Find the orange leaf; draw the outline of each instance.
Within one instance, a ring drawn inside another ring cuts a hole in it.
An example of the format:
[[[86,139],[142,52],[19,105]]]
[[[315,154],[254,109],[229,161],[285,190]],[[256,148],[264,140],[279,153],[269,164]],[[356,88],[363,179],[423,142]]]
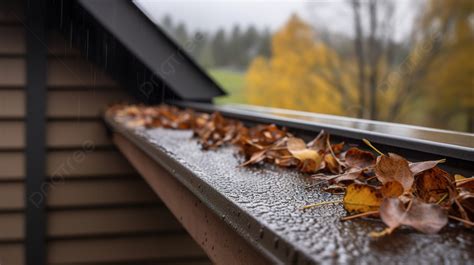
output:
[[[403,194],[403,186],[397,181],[388,181],[390,182],[386,182],[381,188],[381,192],[384,198],[397,197],[398,197]]]

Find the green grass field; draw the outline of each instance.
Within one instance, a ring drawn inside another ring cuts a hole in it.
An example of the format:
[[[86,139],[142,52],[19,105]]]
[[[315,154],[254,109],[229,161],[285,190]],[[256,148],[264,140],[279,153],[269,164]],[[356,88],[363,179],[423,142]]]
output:
[[[235,103],[245,103],[245,98],[243,93],[244,81],[244,73],[239,72],[235,71],[220,69],[208,69],[207,71],[222,88],[227,92],[227,96],[220,97],[216,99],[216,104]]]

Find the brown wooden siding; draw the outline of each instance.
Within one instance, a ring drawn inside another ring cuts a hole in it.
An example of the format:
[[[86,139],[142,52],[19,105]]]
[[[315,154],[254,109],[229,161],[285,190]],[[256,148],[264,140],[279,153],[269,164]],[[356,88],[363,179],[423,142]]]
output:
[[[106,179],[98,178],[99,179],[73,180],[63,179],[48,182],[45,188],[47,191],[45,197],[35,196],[33,197],[35,201],[46,200],[47,206],[51,209],[79,208],[96,206],[101,208],[109,206],[114,207],[120,206],[139,205],[160,204],[155,195],[148,186],[137,176],[126,179],[110,177]],[[25,207],[24,183],[20,181],[14,182],[6,182],[0,183],[0,212],[4,210],[13,211],[11,210],[23,211]]]
[[[21,243],[11,243],[9,244],[0,244],[0,255],[2,263],[3,264],[25,264],[24,255],[24,245]]]
[[[105,262],[109,263],[113,262],[134,261],[138,263],[142,261],[180,259],[188,260],[193,258],[202,259],[202,251],[196,243],[186,234],[164,234],[160,235],[131,236],[129,237],[81,239],[77,240],[61,240],[53,241],[48,245],[49,263],[53,264],[97,262]]]
[[[47,176],[50,177],[47,196],[48,220],[48,260],[50,264],[115,262],[124,261],[130,262],[148,260],[201,260],[205,258],[203,253],[161,203],[153,192],[118,151],[114,147],[106,134],[101,119],[102,112],[108,104],[129,100],[123,89],[96,68],[79,57],[50,57],[48,68],[47,143],[48,147],[47,162]],[[156,210],[145,209],[149,206]],[[78,225],[84,226],[79,230]]]
[[[17,90],[8,86],[2,86],[0,83],[0,120],[17,119],[23,120],[25,113],[25,94],[23,90]],[[2,80],[2,73],[0,75],[0,80]],[[0,63],[1,61],[4,59],[0,59]],[[1,68],[0,72],[1,73]]]
[[[150,188],[117,150],[106,133],[100,114],[108,104],[130,100],[123,89],[95,66],[89,63],[57,33],[51,32],[48,37],[47,122],[46,136],[47,156],[45,194],[34,198],[46,201],[47,217],[48,264],[138,264],[145,261],[149,264],[210,264],[209,260]],[[0,1],[0,8],[0,264],[24,265],[25,213],[25,138],[25,73],[25,30],[21,22],[24,18],[20,1]]]
[[[25,37],[22,24],[20,20],[24,19],[21,2],[19,1],[6,0],[0,2],[0,264],[24,264],[24,224],[25,219],[24,210],[25,193],[23,180],[25,175],[23,147],[24,149],[24,133],[25,97],[24,88],[25,80],[24,69],[18,69],[24,67]]]
[[[24,131],[25,127],[23,121],[1,121],[0,132],[0,149],[20,149],[24,148],[25,143],[24,138]]]
[[[5,0],[0,2],[0,264],[24,264],[24,223],[25,219],[24,210],[25,201],[23,180],[25,174],[23,149],[24,145],[24,133],[25,95],[24,91],[25,75],[25,69],[18,69],[25,65],[21,62],[24,58],[25,45],[23,27],[20,20],[24,19],[22,7],[20,1]]]
[[[21,151],[11,151],[7,149],[3,149],[0,153],[0,168],[3,170],[0,170],[0,180],[13,180],[24,179],[25,173],[25,166],[24,153]],[[1,126],[5,126],[1,123],[0,121]]]

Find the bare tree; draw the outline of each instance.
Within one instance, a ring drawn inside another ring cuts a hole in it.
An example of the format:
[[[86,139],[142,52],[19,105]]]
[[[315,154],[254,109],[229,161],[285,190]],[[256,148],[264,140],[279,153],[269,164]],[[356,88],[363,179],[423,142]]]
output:
[[[377,90],[383,75],[381,72],[381,60],[385,59],[390,64],[393,57],[394,43],[393,38],[395,25],[392,20],[395,7],[393,0],[371,0],[367,1],[355,0],[349,0],[348,3],[353,18],[354,36],[352,40],[352,45],[353,53],[356,64],[355,72],[351,67],[343,67],[350,62],[336,62],[330,57],[327,66],[329,70],[325,72],[318,69],[315,70],[325,81],[334,86],[344,100],[343,104],[350,104],[350,90],[346,84],[340,80],[342,76],[349,74],[353,76],[353,80],[356,80],[357,88],[357,106],[356,116],[360,118],[378,119],[377,114],[378,110],[377,106],[378,100]],[[337,43],[332,43],[329,37],[324,40],[329,43],[331,47],[337,47]],[[364,30],[364,25],[368,25],[368,29]]]
[[[365,82],[366,77],[365,76],[365,58],[363,40],[363,36],[361,16],[360,11],[361,13],[361,5],[359,0],[352,0],[351,3],[354,16],[355,37],[354,38],[354,50],[356,55],[358,68],[358,78],[359,104],[360,106],[357,117],[362,118],[365,116],[366,97]]]

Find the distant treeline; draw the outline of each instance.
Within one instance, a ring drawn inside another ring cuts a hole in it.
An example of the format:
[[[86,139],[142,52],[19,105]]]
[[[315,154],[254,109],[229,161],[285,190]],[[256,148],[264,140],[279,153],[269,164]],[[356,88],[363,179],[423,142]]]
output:
[[[241,29],[239,25],[235,25],[232,30],[228,31],[222,28],[214,32],[207,32],[199,31],[191,32],[184,23],[175,23],[169,15],[163,17],[160,25],[172,38],[184,47],[193,58],[197,60],[199,64],[206,68],[231,68],[237,70],[245,70],[254,57],[259,56],[270,57],[271,49],[271,34],[269,30],[259,30],[252,25],[245,29]]]

